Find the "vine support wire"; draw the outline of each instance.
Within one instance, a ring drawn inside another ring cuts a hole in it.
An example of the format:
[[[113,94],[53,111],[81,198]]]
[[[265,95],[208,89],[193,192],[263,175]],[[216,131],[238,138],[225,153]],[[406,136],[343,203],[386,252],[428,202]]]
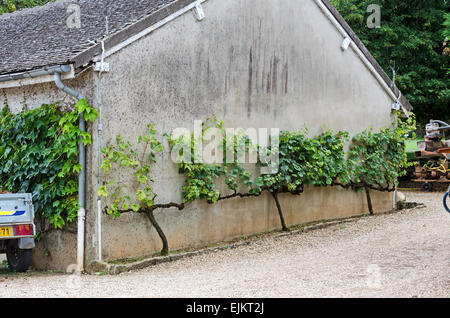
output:
[[[97,156],[98,161],[97,182],[97,189],[99,189],[101,185],[101,159],[102,137],[103,128],[102,123],[102,102],[103,104],[102,95],[102,75],[104,59],[104,41],[101,42],[102,47],[102,51],[101,66],[98,75],[98,111],[99,115],[98,120],[98,138],[97,142],[98,146],[98,152]],[[101,261],[102,259],[102,228],[101,223],[102,219],[101,210],[101,198],[102,197],[98,196],[97,203],[97,226],[98,260]]]
[[[103,124],[102,123],[102,108],[103,104],[102,91],[102,72],[108,69],[107,65],[104,62],[105,50],[104,39],[101,42],[101,49],[102,49],[100,66],[97,68],[98,72],[98,90],[97,94],[98,114],[99,112],[98,121],[98,138],[97,142],[98,146],[97,161],[98,161],[97,174],[97,189],[101,188],[102,178],[101,165],[102,143]],[[98,260],[102,262],[102,205],[101,198],[98,194],[97,199],[97,234],[98,256]],[[108,22],[108,15],[105,18],[106,37],[109,31]]]

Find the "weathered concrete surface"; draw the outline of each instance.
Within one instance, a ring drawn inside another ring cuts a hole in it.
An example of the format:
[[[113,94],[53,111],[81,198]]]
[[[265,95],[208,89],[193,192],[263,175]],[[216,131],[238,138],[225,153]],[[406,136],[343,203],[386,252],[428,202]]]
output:
[[[391,124],[390,112],[392,101],[353,50],[341,51],[342,37],[313,1],[234,0],[226,1],[211,0],[204,3],[206,19],[198,23],[191,14],[184,15],[107,59],[112,71],[103,77],[104,127],[104,143],[111,142],[118,133],[134,142],[144,132],[147,124],[153,122],[160,134],[178,127],[193,129],[194,120],[204,120],[214,114],[225,121],[227,127],[277,128],[295,130],[307,125],[312,136],[320,133],[325,125],[335,130],[348,130],[352,136],[370,126],[377,128]],[[266,196],[254,199],[235,199],[212,206],[205,203],[192,203],[184,211],[170,210],[156,212],[156,217],[166,232],[172,249],[208,243],[279,227],[279,221],[273,200]],[[286,196],[281,199],[288,224],[296,224],[314,220],[359,214],[366,210],[364,194],[338,189],[312,189],[298,197]],[[147,254],[160,250],[160,242],[146,217],[130,214],[117,219],[103,217],[103,255],[106,260]],[[166,151],[159,159],[159,163],[154,167],[155,187],[159,202],[181,202],[180,190],[183,180]],[[88,259],[95,259],[97,255],[95,238],[96,228],[95,214],[91,212],[88,216]],[[392,208],[392,194],[374,194],[375,211],[386,211]],[[122,169],[108,176],[132,188],[133,183]],[[96,210],[96,195],[90,197],[89,211]],[[90,189],[96,184],[96,174],[91,174]]]
[[[58,230],[56,230],[45,234],[42,240],[36,243],[36,246],[33,250],[33,260],[32,265],[34,269],[43,270],[51,270],[55,269],[62,270],[67,270],[70,265],[77,263],[76,257],[77,255],[77,236],[78,235]]]
[[[72,275],[45,275],[33,274],[8,276],[14,280],[0,281],[0,297],[136,297],[239,298],[294,297],[449,297],[450,295],[450,252],[448,245],[450,238],[450,214],[444,211],[441,203],[442,193],[407,193],[407,201],[423,202],[427,207],[403,211],[398,213],[362,218],[346,224],[280,238],[267,238],[255,244],[213,253],[205,254],[114,276]]]
[[[214,114],[223,119],[228,127],[278,128],[296,130],[308,125],[311,135],[319,134],[325,125],[334,130],[348,130],[352,136],[370,126],[377,128],[391,125],[390,110],[393,102],[356,54],[350,49],[344,52],[340,48],[343,38],[312,0],[303,1],[289,0],[210,0],[204,3],[206,18],[200,23],[189,12],[108,58],[111,69],[110,73],[103,74],[104,144],[110,142],[118,133],[135,142],[149,122],[154,122],[159,133],[169,132],[176,127],[193,128],[194,120],[204,120]],[[182,211],[156,211],[157,218],[167,233],[172,249],[214,242],[245,234],[259,232],[280,226],[272,199],[265,196],[259,199],[233,200],[212,206],[199,202]],[[312,220],[359,214],[366,210],[364,195],[337,189],[313,189],[298,197],[283,197],[281,201],[289,224],[303,223]],[[103,219],[103,252],[106,259],[138,256],[159,250],[159,240],[145,217],[129,214],[116,221],[106,215]],[[96,234],[97,182],[97,136],[94,132],[94,144],[88,148],[88,179],[86,241],[86,262],[97,258]],[[70,97],[59,91],[53,83],[17,89],[2,89],[12,109],[21,110],[24,98],[30,107],[65,99],[68,104],[73,103]],[[180,191],[183,180],[166,151],[154,167],[155,187],[159,202],[181,201]],[[82,91],[93,105],[97,106],[96,75],[89,71],[76,79],[65,83]],[[388,211],[392,205],[391,194],[374,194],[375,211]],[[126,170],[110,175],[118,181],[133,187]],[[54,263],[65,264],[65,259]]]
[[[167,235],[170,248],[174,250],[189,247],[200,247],[208,244],[245,235],[263,232],[267,230],[277,229],[281,227],[275,204],[271,196],[266,194],[259,198],[245,199],[233,199],[213,205],[202,203],[193,205],[182,211],[174,209],[155,212],[155,216]],[[286,221],[288,226],[314,221],[357,215],[368,211],[365,199],[365,195],[335,188],[329,189],[312,188],[307,190],[302,196],[282,195],[281,200]],[[136,256],[149,255],[160,250],[162,246],[159,238],[146,216],[137,215],[129,213],[118,219],[111,217],[105,217],[103,221],[104,228],[103,233],[104,259],[112,260]],[[390,210],[393,202],[385,194],[374,192],[372,195],[375,211],[382,212]]]

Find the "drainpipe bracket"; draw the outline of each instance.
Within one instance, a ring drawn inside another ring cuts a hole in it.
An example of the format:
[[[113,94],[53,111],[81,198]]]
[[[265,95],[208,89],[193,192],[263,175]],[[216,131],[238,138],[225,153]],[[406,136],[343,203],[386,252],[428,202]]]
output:
[[[198,21],[200,21],[204,19],[205,18],[205,14],[203,8],[201,4],[201,2],[197,2],[193,10],[195,16]]]
[[[342,43],[341,45],[341,49],[342,51],[346,51],[349,47],[351,43],[351,38],[349,37],[345,37],[345,38]]]
[[[401,110],[402,107],[400,103],[396,102],[394,104],[393,102],[392,109],[397,111]]]
[[[105,62],[96,62],[94,66],[94,71],[97,72],[109,72],[110,70],[110,64]]]

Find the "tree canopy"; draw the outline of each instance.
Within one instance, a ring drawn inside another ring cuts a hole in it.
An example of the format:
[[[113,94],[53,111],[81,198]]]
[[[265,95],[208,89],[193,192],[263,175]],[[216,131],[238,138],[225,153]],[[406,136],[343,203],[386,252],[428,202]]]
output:
[[[397,86],[413,105],[418,121],[423,124],[431,119],[450,119],[449,107],[450,103],[450,80],[447,73],[450,67],[449,41],[450,37],[450,1],[438,0],[405,1],[400,0],[331,0],[335,6],[386,72],[393,79],[394,69],[396,74],[395,82]],[[381,9],[381,24],[379,28],[369,28],[366,23],[372,12],[367,7],[374,4],[379,5]]]
[[[0,14],[9,13],[26,8],[29,8],[43,5],[49,2],[53,2],[56,0],[0,0]]]

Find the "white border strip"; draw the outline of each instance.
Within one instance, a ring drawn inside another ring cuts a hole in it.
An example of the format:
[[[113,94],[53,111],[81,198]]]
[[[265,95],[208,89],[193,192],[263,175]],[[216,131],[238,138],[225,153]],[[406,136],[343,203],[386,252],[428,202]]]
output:
[[[43,75],[45,76],[41,76],[32,78],[27,78],[15,80],[0,82],[0,89],[9,88],[14,88],[32,85],[51,82],[54,82],[54,76],[52,75]],[[62,74],[62,79],[66,80],[75,78],[75,73],[73,65],[71,65],[71,68],[70,72]]]

